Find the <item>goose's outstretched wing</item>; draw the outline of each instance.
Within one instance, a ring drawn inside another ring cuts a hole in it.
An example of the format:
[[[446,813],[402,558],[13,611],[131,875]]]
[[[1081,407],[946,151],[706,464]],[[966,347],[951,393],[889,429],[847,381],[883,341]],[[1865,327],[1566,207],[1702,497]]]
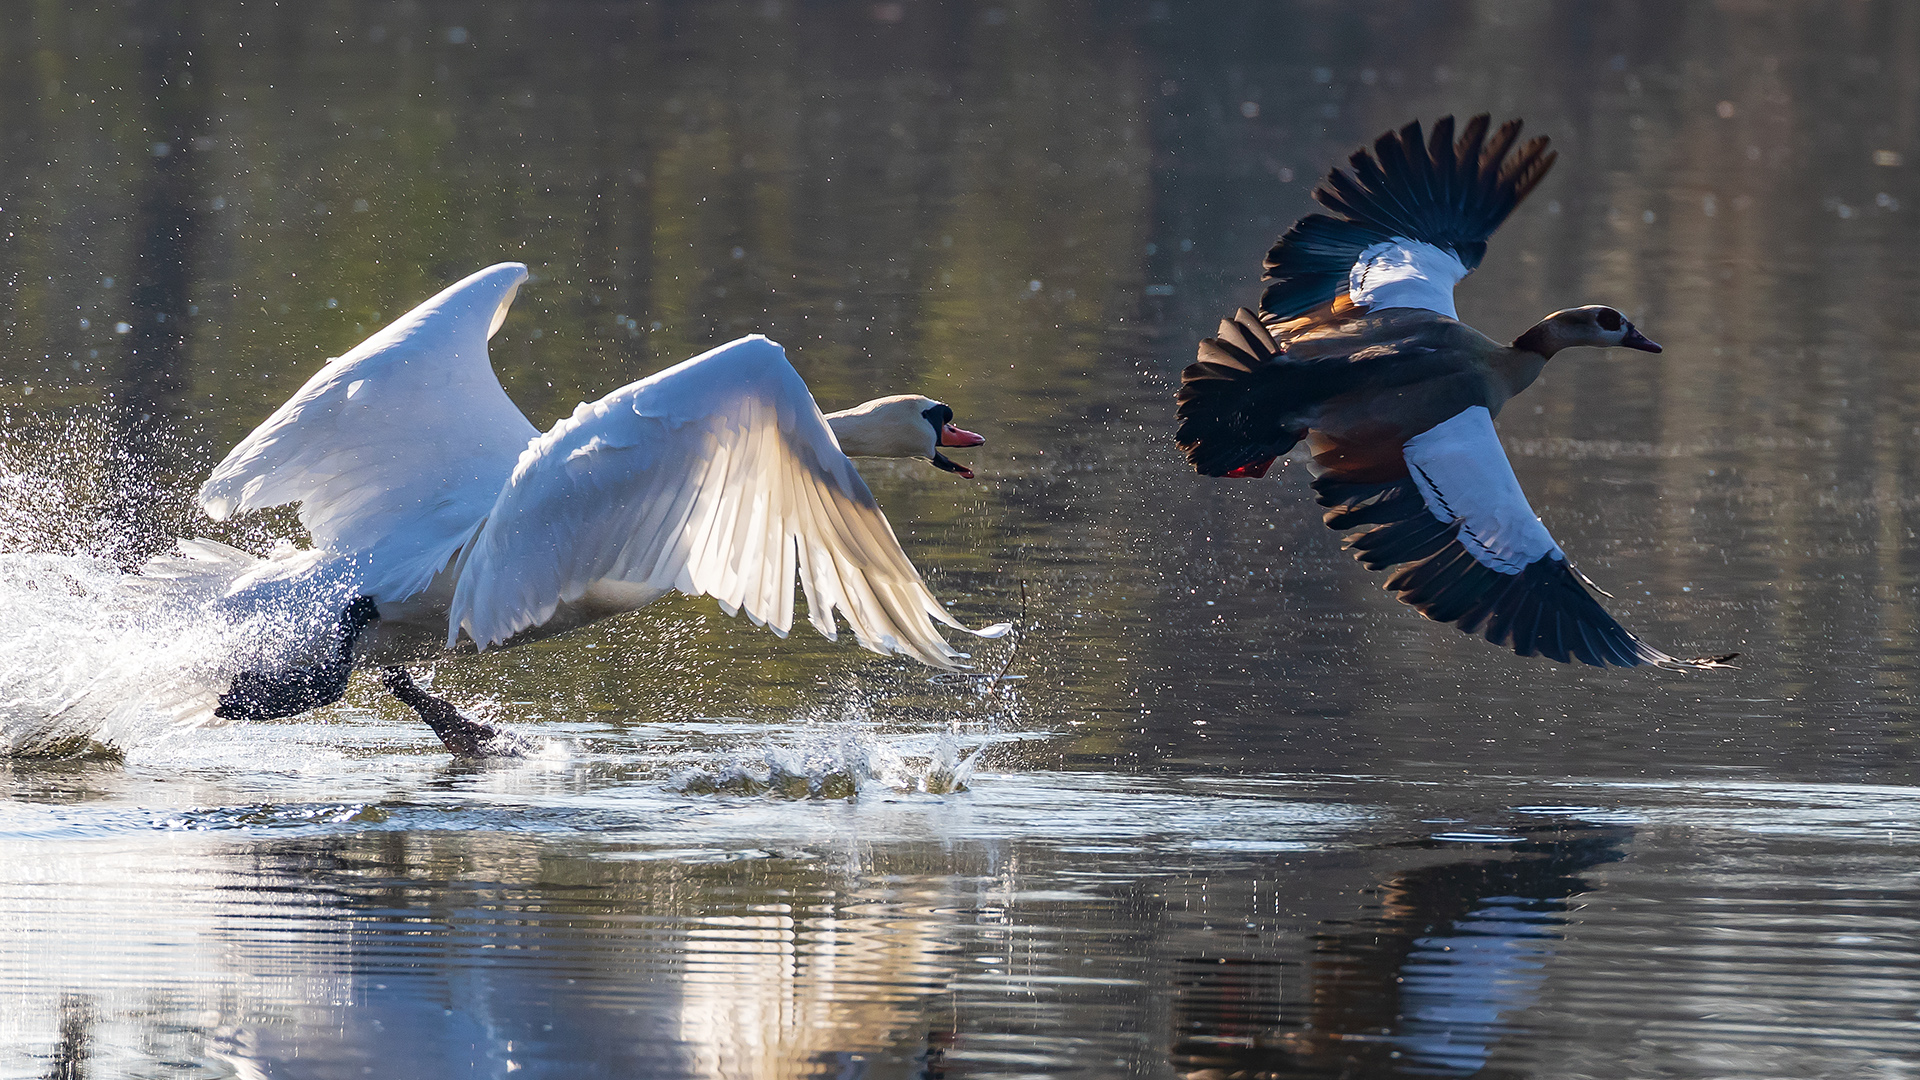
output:
[[[963,628],[933,597],[901,548],[863,480],[840,449],[803,381],[774,342],[756,334],[730,343],[584,405],[528,447],[462,560],[450,618],[449,645],[464,631],[482,649],[551,619],[562,604],[633,608],[670,590],[713,596],[730,615],[738,611],[784,636],[792,625],[796,574],[808,600],[809,620],[828,639],[836,638],[835,610],[847,619],[862,647],[949,668],[960,655],[944,641],[934,623]]]
[[[1362,528],[1346,537],[1346,544],[1369,569],[1399,568],[1385,586],[1431,620],[1457,624],[1464,633],[1480,633],[1494,644],[1510,644],[1518,655],[1542,655],[1564,663],[1574,659],[1596,666],[1714,667],[1732,657],[1680,659],[1648,646],[1617,623],[1588,591],[1527,502],[1501,446],[1487,409],[1476,405],[1408,441],[1404,453],[1409,476],[1381,483],[1356,483],[1323,476],[1314,482],[1329,528]]]
[[[1452,116],[1438,120],[1428,141],[1417,121],[1378,137],[1370,154],[1364,147],[1349,158],[1352,174],[1335,167],[1312,195],[1334,215],[1312,214],[1297,221],[1272,248],[1265,261],[1263,313],[1277,323],[1301,317],[1344,296],[1361,308],[1414,307],[1455,318],[1453,287],[1482,262],[1488,238],[1546,174],[1556,157],[1543,136],[1515,148],[1522,122],[1512,119],[1488,136],[1489,116],[1472,117],[1456,141]]]
[[[468,542],[498,495],[522,450],[539,433],[505,394],[488,360],[487,346],[528,272],[520,263],[502,263],[478,272],[436,295],[321,369],[295,395],[229,452],[201,487],[201,506],[217,521],[239,512],[299,502],[299,516],[317,546],[355,556],[364,591],[379,601],[399,600],[423,588]]]

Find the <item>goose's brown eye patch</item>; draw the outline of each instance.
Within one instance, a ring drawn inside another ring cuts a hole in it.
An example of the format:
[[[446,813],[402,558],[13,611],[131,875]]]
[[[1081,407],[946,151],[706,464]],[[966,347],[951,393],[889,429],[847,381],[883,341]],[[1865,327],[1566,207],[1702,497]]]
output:
[[[1597,313],[1596,318],[1600,326],[1608,332],[1618,331],[1624,322],[1623,316],[1615,310],[1608,308]]]

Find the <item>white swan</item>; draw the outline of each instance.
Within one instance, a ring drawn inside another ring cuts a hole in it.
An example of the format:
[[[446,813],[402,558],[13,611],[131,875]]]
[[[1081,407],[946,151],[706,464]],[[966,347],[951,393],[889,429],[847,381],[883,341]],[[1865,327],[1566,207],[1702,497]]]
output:
[[[316,604],[334,616],[304,651],[313,664],[238,677],[218,714],[229,719],[288,715],[338,699],[354,660],[394,664],[469,640],[480,649],[545,636],[651,603],[673,590],[706,596],[785,637],[793,622],[795,576],[806,596],[809,622],[832,641],[839,612],[864,648],[946,668],[963,656],[943,639],[935,623],[965,630],[927,590],[848,455],[919,457],[970,478],[938,449],[985,442],[952,424],[952,409],[931,399],[896,395],[824,417],[779,345],[759,335],[742,338],[584,404],[542,435],[510,401],[491,368],[486,349],[529,271],[520,263],[501,263],[459,281],[325,366],[214,468],[199,496],[212,519],[296,502],[314,549],[242,568],[221,602],[237,611]],[[389,668],[388,687],[428,716],[402,670]],[[223,553],[205,544],[187,554],[217,560]]]

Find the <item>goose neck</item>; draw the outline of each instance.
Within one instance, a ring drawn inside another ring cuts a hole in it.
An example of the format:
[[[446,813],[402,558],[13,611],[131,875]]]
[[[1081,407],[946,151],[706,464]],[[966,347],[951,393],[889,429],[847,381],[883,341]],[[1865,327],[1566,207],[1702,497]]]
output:
[[[1512,351],[1529,353],[1539,356],[1541,364],[1550,359],[1570,343],[1564,340],[1558,327],[1550,317],[1537,323],[1515,339],[1511,346]]]

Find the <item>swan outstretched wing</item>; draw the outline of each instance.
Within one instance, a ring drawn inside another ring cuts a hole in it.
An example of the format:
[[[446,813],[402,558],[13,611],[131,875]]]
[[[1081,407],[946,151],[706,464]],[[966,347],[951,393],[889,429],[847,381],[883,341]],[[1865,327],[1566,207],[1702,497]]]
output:
[[[792,625],[796,574],[807,597],[809,620],[828,639],[836,638],[835,610],[847,619],[861,645],[876,652],[905,654],[930,665],[949,668],[959,656],[933,624],[961,627],[926,588],[851,461],[841,452],[817,405],[778,344],[756,334],[725,345],[583,406],[526,449],[482,528],[464,553],[450,617],[449,644],[464,630],[482,649],[551,619],[562,604],[631,608],[672,590],[715,597],[730,615],[740,611],[784,636]]]
[[[239,512],[299,502],[299,516],[317,546],[354,555],[367,594],[380,601],[399,600],[422,589],[468,542],[498,495],[522,450],[539,433],[506,395],[488,361],[487,341],[501,323],[528,269],[520,263],[502,263],[473,274],[438,294],[321,369],[287,402],[229,453],[200,489],[203,509],[217,521]]]

